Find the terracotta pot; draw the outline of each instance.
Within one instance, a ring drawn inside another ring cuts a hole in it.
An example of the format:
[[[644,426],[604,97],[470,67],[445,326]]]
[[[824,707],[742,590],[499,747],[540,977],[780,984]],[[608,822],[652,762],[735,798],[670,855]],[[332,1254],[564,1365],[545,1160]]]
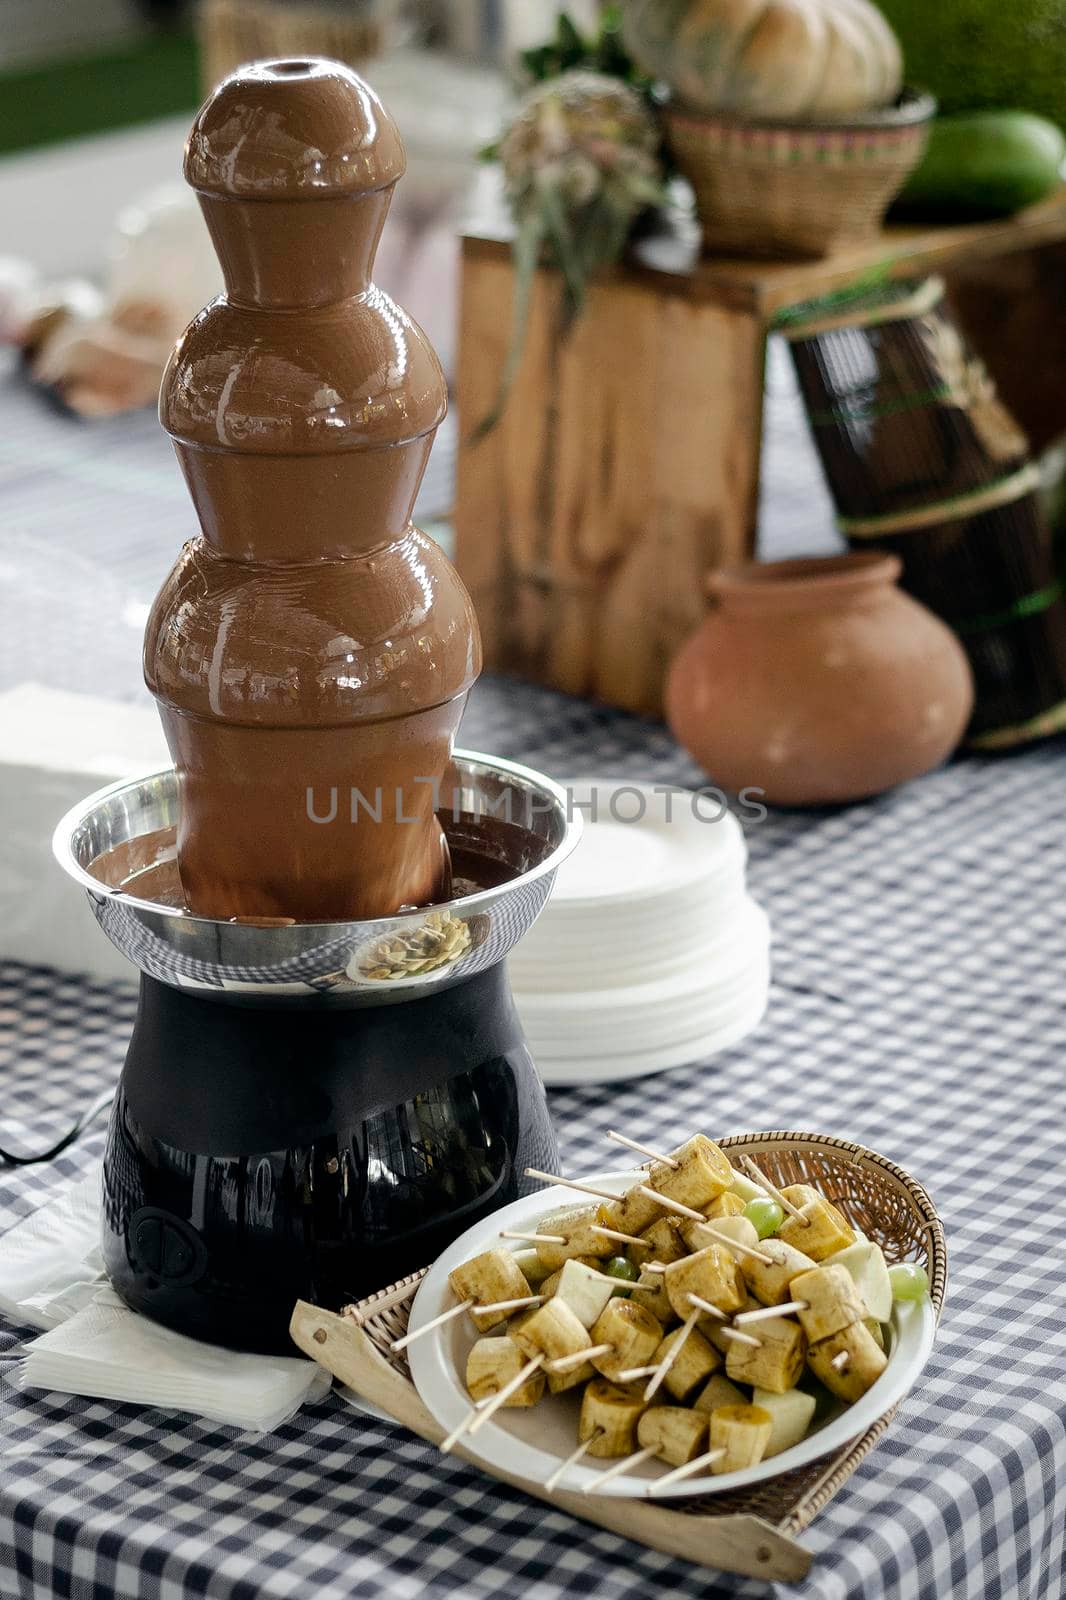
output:
[[[959,743],[973,707],[973,686],[966,657],[954,634],[935,616],[896,587],[902,566],[896,557],[872,553],[751,565],[717,571],[709,581],[713,609],[698,632],[684,645],[673,663],[667,689],[667,716],[676,737],[717,782],[733,790],[760,787],[771,804],[797,805],[845,801],[875,794],[938,766]]]

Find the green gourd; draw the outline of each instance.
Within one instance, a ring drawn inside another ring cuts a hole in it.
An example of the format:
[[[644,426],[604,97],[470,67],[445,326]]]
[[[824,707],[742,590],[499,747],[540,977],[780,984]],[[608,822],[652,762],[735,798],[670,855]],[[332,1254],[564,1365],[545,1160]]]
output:
[[[1007,216],[1041,199],[1058,185],[1066,152],[1066,140],[1058,127],[1041,117],[1014,111],[962,113],[938,118],[932,126],[926,153],[901,193],[896,208],[901,215],[946,221]]]

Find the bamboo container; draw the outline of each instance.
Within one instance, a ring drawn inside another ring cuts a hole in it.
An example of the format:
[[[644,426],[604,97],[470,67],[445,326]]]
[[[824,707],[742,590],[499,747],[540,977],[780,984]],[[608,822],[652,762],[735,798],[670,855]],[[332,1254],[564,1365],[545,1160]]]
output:
[[[1066,727],[1066,607],[1055,571],[1051,534],[1037,494],[1038,477],[1024,433],[1000,401],[990,377],[961,334],[945,301],[942,281],[934,278],[801,308],[782,327],[790,346],[815,440],[838,509],[840,526],[853,548],[891,552],[903,561],[903,586],[956,630],[966,650],[975,679],[976,701],[966,741],[979,747],[1002,748]]]

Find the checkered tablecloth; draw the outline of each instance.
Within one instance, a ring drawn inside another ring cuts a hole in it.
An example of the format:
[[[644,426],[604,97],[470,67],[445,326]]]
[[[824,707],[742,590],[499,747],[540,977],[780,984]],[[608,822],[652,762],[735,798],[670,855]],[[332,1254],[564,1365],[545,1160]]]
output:
[[[1032,1600],[1062,1596],[1066,1537],[1066,962],[1066,751],[1060,743],[1000,761],[968,759],[886,798],[842,811],[777,816],[749,829],[752,888],[773,919],[775,976],[768,1018],[748,1043],[713,1062],[622,1085],[552,1092],[566,1168],[587,1171],[613,1159],[602,1134],[614,1124],[661,1144],[690,1133],[793,1126],[826,1129],[867,1143],[902,1164],[929,1187],[947,1227],[951,1256],[949,1297],[934,1357],[882,1443],[803,1537],[816,1559],[800,1594],[826,1600]],[[0,1596],[236,1600],[405,1600],[519,1595],[528,1600],[766,1595],[766,1586],[714,1575],[552,1512],[405,1434],[359,1417],[333,1396],[269,1437],[253,1437],[168,1414],[47,1394],[21,1394],[0,1385]],[[118,1071],[133,1014],[131,993],[10,964],[0,975],[0,1072],[6,1113],[47,1136]],[[659,727],[530,687],[490,681],[478,688],[463,735],[468,744],[529,760],[560,776],[590,773],[696,782],[696,775]],[[10,1226],[101,1155],[98,1130],[52,1165],[2,1177],[0,1223]],[[3,1329],[3,1369],[13,1368],[24,1329]]]

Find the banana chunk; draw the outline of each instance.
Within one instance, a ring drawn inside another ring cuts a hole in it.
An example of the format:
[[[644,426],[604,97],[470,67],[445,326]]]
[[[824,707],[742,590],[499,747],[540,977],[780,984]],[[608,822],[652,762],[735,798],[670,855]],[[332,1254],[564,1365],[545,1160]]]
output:
[[[575,1354],[593,1344],[589,1333],[571,1309],[556,1297],[541,1306],[519,1327],[512,1329],[513,1339],[528,1358],[541,1353],[551,1361]]]
[[[700,1325],[704,1335],[722,1355],[726,1355],[736,1341],[729,1337],[728,1333],[723,1333],[723,1329],[729,1329],[731,1325],[728,1320],[720,1321],[716,1319],[705,1318]],[[745,1299],[741,1310],[745,1311],[758,1309],[761,1303],[754,1299],[745,1289]],[[758,1330],[752,1330],[753,1335]]]
[[[592,1358],[593,1365],[602,1376],[612,1380],[628,1369],[649,1365],[663,1335],[662,1324],[647,1309],[631,1300],[617,1298],[612,1300],[590,1330],[589,1340],[592,1345],[609,1344],[611,1351]]]
[[[868,1311],[849,1272],[843,1267],[830,1263],[799,1273],[790,1283],[791,1296],[796,1300],[808,1302],[806,1308],[797,1313],[800,1324],[811,1343],[824,1339],[868,1315]]]
[[[708,1419],[705,1415],[677,1406],[654,1406],[647,1409],[638,1420],[637,1438],[639,1447],[654,1447],[658,1458],[673,1466],[682,1466],[705,1451],[708,1431]]]
[[[453,1269],[449,1274],[449,1283],[458,1300],[470,1300],[486,1305],[530,1296],[530,1285],[510,1252],[502,1249],[492,1249],[477,1256]],[[499,1314],[480,1315],[473,1306],[470,1313],[479,1331],[488,1332],[502,1320]]]
[[[606,1204],[595,1208],[578,1208],[568,1217],[557,1218],[549,1226],[542,1222],[537,1231],[563,1237],[565,1242],[561,1245],[548,1239],[537,1243],[535,1247],[542,1263],[551,1271],[560,1270],[569,1258],[605,1259],[616,1252],[616,1242],[593,1230],[593,1224],[605,1225]]]
[[[693,1310],[689,1297],[694,1294],[727,1313],[735,1312],[743,1306],[745,1296],[743,1282],[735,1259],[724,1246],[713,1243],[694,1254],[668,1265],[663,1276],[670,1301],[675,1313],[683,1319]]]
[[[704,1388],[692,1402],[693,1409],[708,1415],[721,1406],[737,1406],[746,1404],[746,1397],[742,1390],[720,1372],[712,1376]]]
[[[685,1401],[722,1365],[722,1358],[695,1327],[684,1338],[677,1356],[663,1380],[664,1387],[676,1400]],[[684,1332],[681,1327],[665,1335],[652,1356],[652,1364],[659,1365],[669,1356]]]
[[[752,1403],[764,1410],[772,1417],[772,1430],[770,1440],[764,1452],[764,1458],[772,1457],[797,1444],[805,1438],[816,1407],[815,1396],[796,1388],[780,1394],[756,1387],[753,1392]]]
[[[813,1259],[778,1236],[761,1240],[758,1249],[771,1258],[769,1263],[765,1263],[752,1256],[741,1257],[740,1269],[747,1286],[758,1301],[764,1305],[780,1304],[789,1299],[791,1279],[816,1265]]]
[[[794,1386],[804,1368],[807,1341],[801,1326],[790,1317],[782,1316],[761,1321],[751,1329],[761,1342],[756,1346],[736,1341],[731,1342],[726,1357],[726,1373],[733,1381],[747,1383],[781,1394]]]
[[[646,1177],[625,1192],[619,1200],[605,1203],[601,1209],[603,1214],[602,1219],[606,1225],[633,1237],[639,1236],[657,1220],[663,1216],[664,1210],[657,1202],[640,1192],[641,1188],[649,1184],[659,1168],[654,1166]],[[663,1165],[661,1170],[665,1172],[671,1170]]]
[[[716,1144],[704,1135],[697,1134],[673,1152],[674,1167],[664,1165],[653,1169],[648,1181],[651,1187],[679,1203],[701,1210],[730,1188],[733,1180],[732,1169],[725,1155]]]
[[[721,1194],[707,1206],[704,1207],[704,1214],[708,1221],[712,1221],[740,1215],[743,1211],[745,1203],[738,1196],[727,1190]]]
[[[717,1476],[756,1465],[763,1457],[772,1435],[772,1418],[765,1409],[753,1405],[722,1406],[710,1413],[709,1444],[711,1449],[724,1449],[726,1454],[711,1464],[711,1472]]]
[[[680,1233],[678,1220],[665,1217],[661,1217],[640,1235],[651,1247],[649,1251],[641,1253],[641,1259],[667,1264],[684,1256],[689,1248]]]
[[[862,1397],[886,1368],[887,1357],[863,1323],[858,1321],[809,1347],[807,1361],[812,1372],[831,1392],[847,1402],[854,1402]],[[847,1353],[847,1363],[839,1371],[832,1361],[843,1352]]]
[[[579,1443],[593,1438],[587,1455],[598,1458],[617,1458],[633,1453],[637,1447],[637,1426],[645,1407],[640,1389],[630,1386],[618,1386],[603,1378],[595,1378],[588,1384],[583,1396],[578,1426]]]
[[[494,1396],[521,1371],[529,1359],[510,1336],[480,1338],[471,1348],[466,1363],[466,1387],[472,1399],[476,1401]],[[543,1395],[545,1384],[544,1373],[539,1371],[532,1374],[503,1404],[504,1408],[527,1408],[536,1404]]]
[[[663,1274],[655,1274],[642,1270],[638,1281],[630,1287],[630,1297],[636,1296],[635,1303],[642,1305],[657,1319],[664,1328],[677,1320],[666,1289]]]
[[[800,1209],[801,1216],[787,1215],[778,1231],[779,1238],[801,1250],[817,1262],[855,1243],[857,1235],[838,1208],[808,1185],[792,1185],[780,1191]]]

